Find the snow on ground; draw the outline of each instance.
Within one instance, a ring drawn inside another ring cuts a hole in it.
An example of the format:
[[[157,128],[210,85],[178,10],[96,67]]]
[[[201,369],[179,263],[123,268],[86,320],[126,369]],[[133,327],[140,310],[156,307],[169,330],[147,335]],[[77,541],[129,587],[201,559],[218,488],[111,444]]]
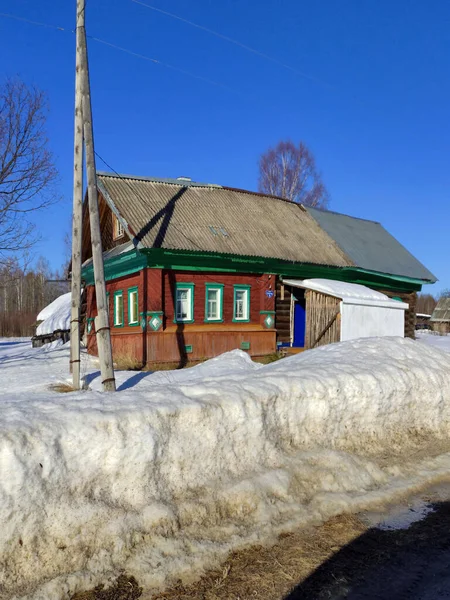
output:
[[[450,335],[442,335],[426,330],[416,331],[416,336],[417,340],[428,345],[436,348],[446,352],[450,352]]]
[[[41,311],[37,317],[37,321],[43,321],[37,328],[36,334],[39,335],[50,334],[58,330],[70,330],[71,292],[60,296]]]
[[[88,357],[83,357],[82,370],[92,390],[66,394],[49,391],[48,383],[66,380],[70,348],[54,343],[51,348],[31,349],[29,342],[0,340],[0,364],[2,417],[0,421],[0,589],[2,599],[59,600],[117,575],[123,568],[147,589],[156,589],[181,577],[186,581],[219,562],[231,550],[252,543],[266,542],[279,533],[309,523],[316,523],[342,512],[372,509],[433,482],[450,479],[450,454],[423,455],[424,442],[444,447],[450,432],[450,356],[424,344],[401,338],[361,339],[323,347],[267,365],[256,365],[238,349],[191,369],[159,373],[123,372],[117,374],[119,394],[101,394],[98,370]]]

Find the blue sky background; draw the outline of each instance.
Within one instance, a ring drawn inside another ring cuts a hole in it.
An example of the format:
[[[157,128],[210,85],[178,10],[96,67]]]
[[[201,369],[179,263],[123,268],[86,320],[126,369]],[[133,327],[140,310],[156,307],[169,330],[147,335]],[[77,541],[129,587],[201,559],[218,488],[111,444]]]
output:
[[[435,293],[450,285],[450,272],[447,246],[450,212],[450,3],[445,0],[428,2],[413,0],[326,0],[316,2],[299,0],[192,0],[148,0],[154,5],[235,39],[292,67],[293,71],[213,35],[128,0],[87,0],[87,33],[219,84],[214,84],[138,58],[91,40],[89,46],[96,150],[117,172],[160,177],[189,176],[193,179],[254,190],[257,186],[258,155],[281,139],[304,140],[312,150],[332,198],[330,209],[379,221],[438,277],[441,282],[424,290]],[[65,200],[36,218],[44,240],[36,250],[58,268],[64,259],[63,232],[70,230],[72,181],[75,36],[71,33],[75,20],[75,1],[0,0],[0,12],[61,26],[69,31],[60,31],[0,17],[1,76],[17,75],[47,91],[50,103],[48,134],[60,173],[60,190]],[[99,160],[97,168],[108,170]]]

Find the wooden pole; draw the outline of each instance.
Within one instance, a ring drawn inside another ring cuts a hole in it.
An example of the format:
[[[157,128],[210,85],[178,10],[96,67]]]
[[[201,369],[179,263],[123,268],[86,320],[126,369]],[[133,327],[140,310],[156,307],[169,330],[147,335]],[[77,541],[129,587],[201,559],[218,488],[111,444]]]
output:
[[[80,69],[82,61],[82,51],[80,43],[81,31],[84,21],[85,0],[78,0],[77,7],[76,52],[75,100],[74,150],[73,200],[72,237],[72,264],[71,287],[71,323],[70,364],[72,375],[73,389],[80,390],[80,314],[81,292],[81,271],[82,215],[83,171],[83,126],[82,103],[82,83],[80,73]]]
[[[97,310],[98,314],[95,320],[97,343],[99,354],[103,391],[116,391],[114,374],[108,310],[106,298],[106,288],[105,283],[100,221],[99,215],[95,157],[93,131],[88,60],[86,34],[84,22],[84,9],[83,13],[83,23],[79,28],[80,34],[80,43],[82,55],[81,70],[83,98],[82,102],[86,161],[87,183],[90,221],[92,250],[95,283]]]

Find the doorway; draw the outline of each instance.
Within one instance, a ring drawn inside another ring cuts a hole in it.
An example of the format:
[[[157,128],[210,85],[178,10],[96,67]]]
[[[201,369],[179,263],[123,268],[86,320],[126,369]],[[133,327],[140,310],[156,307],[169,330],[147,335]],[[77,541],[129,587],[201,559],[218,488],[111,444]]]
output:
[[[293,294],[293,327],[292,346],[298,348],[304,348],[305,344],[306,320],[306,303],[304,289],[293,289],[292,296]]]

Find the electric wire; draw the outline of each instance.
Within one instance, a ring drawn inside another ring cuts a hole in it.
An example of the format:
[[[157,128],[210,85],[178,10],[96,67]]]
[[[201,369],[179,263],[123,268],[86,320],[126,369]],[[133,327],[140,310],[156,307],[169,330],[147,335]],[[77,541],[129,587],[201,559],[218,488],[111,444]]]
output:
[[[235,94],[239,94],[240,93],[226,85],[216,81],[175,66],[157,59],[133,51],[115,44],[94,36],[86,34],[86,37],[91,40],[135,57],[161,66],[171,70],[196,79],[217,87],[219,87]],[[56,25],[32,20],[8,13],[0,13],[0,17],[7,18],[20,21],[37,26],[48,28],[64,32],[75,33],[75,30],[70,28],[66,28]]]
[[[268,54],[262,52],[235,39],[216,31],[187,19],[176,14],[169,12],[146,3],[139,0],[130,0],[134,3],[145,7],[149,9],[184,23],[215,36],[227,42],[235,45],[266,60],[276,64],[287,70],[291,71],[297,75],[319,84],[329,87],[333,87],[331,84],[308,74],[293,67]]]

